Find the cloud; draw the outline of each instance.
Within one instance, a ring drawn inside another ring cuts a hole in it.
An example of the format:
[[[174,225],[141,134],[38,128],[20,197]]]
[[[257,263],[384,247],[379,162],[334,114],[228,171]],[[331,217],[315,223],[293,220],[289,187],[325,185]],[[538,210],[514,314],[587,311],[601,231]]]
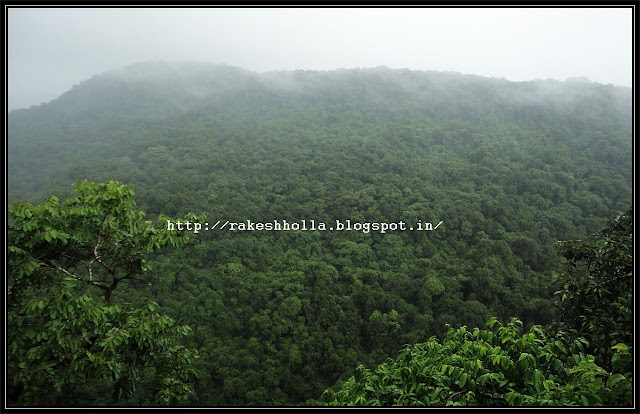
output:
[[[631,86],[632,8],[601,9],[444,8],[344,8],[338,9],[270,8],[9,8],[8,13],[8,95],[10,108],[19,108],[52,100],[74,85],[97,74],[136,62],[154,60],[177,61],[205,61],[230,64],[254,71],[305,69],[327,70],[341,68],[386,66],[419,70],[448,70],[520,81],[524,80],[584,76],[597,82]]]

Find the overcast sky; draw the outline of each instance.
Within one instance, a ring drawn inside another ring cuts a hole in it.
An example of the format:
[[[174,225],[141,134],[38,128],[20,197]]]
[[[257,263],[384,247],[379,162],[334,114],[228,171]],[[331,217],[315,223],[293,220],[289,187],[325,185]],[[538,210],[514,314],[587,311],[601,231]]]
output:
[[[600,83],[631,86],[632,68],[632,8],[570,8],[470,8],[303,9],[135,8],[8,8],[7,12],[8,36],[7,45],[9,110],[51,101],[78,83],[100,73],[142,61],[205,61],[232,65],[259,72],[274,70],[308,69],[323,70],[342,68],[386,66],[419,70],[443,70],[494,77],[502,77],[515,81],[583,76]]]

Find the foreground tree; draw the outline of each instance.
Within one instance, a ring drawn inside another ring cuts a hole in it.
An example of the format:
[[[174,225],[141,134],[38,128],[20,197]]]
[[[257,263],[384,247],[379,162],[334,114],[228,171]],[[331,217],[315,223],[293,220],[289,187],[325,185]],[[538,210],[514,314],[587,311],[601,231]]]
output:
[[[427,342],[408,346],[395,359],[391,359],[372,370],[360,366],[358,378],[352,376],[338,391],[326,390],[324,396],[329,405],[370,406],[404,405],[423,406],[557,406],[632,405],[632,384],[631,373],[620,374],[607,372],[596,364],[593,356],[583,353],[587,341],[565,337],[548,338],[540,326],[534,326],[526,333],[522,333],[522,323],[514,318],[507,326],[491,318],[485,330],[450,329],[441,343],[434,337]],[[616,349],[614,368],[621,368],[632,359],[627,349]]]
[[[53,195],[41,204],[34,206],[23,201],[9,205],[10,226],[8,232],[8,285],[7,298],[8,320],[8,403],[15,405],[39,405],[112,404],[132,396],[136,390],[139,404],[169,404],[185,401],[194,391],[188,380],[197,373],[191,363],[198,357],[197,352],[181,346],[181,338],[190,332],[189,326],[176,326],[171,318],[156,312],[157,303],[153,302],[144,307],[136,308],[120,299],[114,300],[114,291],[123,281],[149,283],[147,255],[166,246],[181,246],[188,241],[184,234],[166,231],[166,218],[160,216],[157,227],[150,221],[143,221],[144,213],[136,210],[131,189],[114,181],[97,184],[85,180],[75,184],[75,196],[68,199],[60,206],[57,198]],[[105,382],[112,391],[105,397]],[[200,219],[190,214],[186,219],[195,220]]]
[[[589,350],[603,366],[610,367],[609,362],[613,354],[612,347],[631,347],[633,338],[633,212],[631,208],[626,212],[609,221],[605,227],[597,231],[585,240],[558,242],[558,248],[566,260],[566,271],[558,277],[562,288],[558,293],[561,298],[559,303],[561,327],[571,330],[578,336],[583,337],[589,341]]]

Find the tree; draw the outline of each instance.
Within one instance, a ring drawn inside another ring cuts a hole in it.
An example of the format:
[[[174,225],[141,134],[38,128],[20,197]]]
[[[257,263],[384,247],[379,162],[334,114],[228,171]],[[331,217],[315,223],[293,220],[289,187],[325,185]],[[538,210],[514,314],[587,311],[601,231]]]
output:
[[[428,342],[407,346],[395,360],[390,359],[373,370],[360,366],[360,378],[352,377],[337,391],[325,390],[329,405],[427,405],[536,406],[541,405],[582,406],[630,406],[632,402],[632,319],[633,263],[632,208],[585,240],[559,243],[559,249],[567,260],[567,271],[560,276],[562,284],[561,321],[546,332],[537,324],[526,333],[522,334],[522,322],[514,318],[505,327],[493,317],[487,324],[488,330],[449,329],[442,343],[433,336]]]
[[[372,370],[359,366],[360,374],[347,380],[338,391],[327,389],[323,395],[328,405],[369,406],[407,405],[416,406],[578,406],[605,405],[632,405],[632,384],[631,373],[613,374],[595,364],[594,357],[583,352],[586,341],[565,336],[548,337],[540,326],[535,325],[526,333],[522,333],[522,322],[514,318],[505,326],[492,317],[487,324],[487,330],[469,330],[464,326],[457,329],[450,328],[442,342],[433,337],[427,342],[406,346],[395,359],[390,359]],[[632,358],[627,349],[615,349],[619,364],[614,364],[618,369]]]
[[[97,184],[84,180],[75,183],[75,194],[60,206],[54,194],[41,204],[34,206],[26,202],[14,202],[8,208],[12,222],[8,232],[8,358],[9,402],[15,405],[31,405],[86,404],[85,394],[93,404],[101,401],[105,382],[110,384],[113,402],[129,396],[142,387],[141,403],[172,403],[185,401],[193,391],[188,379],[197,373],[191,364],[199,355],[179,343],[190,330],[188,326],[177,326],[171,318],[156,312],[157,303],[153,302],[146,307],[136,308],[113,296],[114,290],[123,282],[141,282],[149,285],[147,255],[165,246],[181,246],[188,241],[185,234],[163,230],[167,218],[159,217],[159,228],[150,221],[143,221],[144,212],[136,211],[131,188],[113,181]],[[101,390],[99,395],[90,395],[95,386]],[[186,218],[193,221],[200,219],[191,214]]]
[[[561,323],[566,327],[575,331],[576,335],[586,338],[590,342],[589,350],[603,367],[610,367],[609,362],[613,354],[612,347],[619,343],[627,347],[632,346],[633,335],[633,216],[632,208],[609,221],[605,227],[597,231],[585,240],[558,242],[558,249],[567,260],[566,271],[559,276],[559,281],[562,288],[558,293],[561,297],[559,304]]]

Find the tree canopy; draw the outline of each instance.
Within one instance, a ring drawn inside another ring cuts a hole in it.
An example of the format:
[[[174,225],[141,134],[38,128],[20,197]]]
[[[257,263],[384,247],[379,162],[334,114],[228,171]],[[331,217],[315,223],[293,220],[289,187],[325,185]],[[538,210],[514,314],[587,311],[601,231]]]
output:
[[[570,328],[564,332],[555,325],[548,334],[540,325],[534,325],[524,334],[522,330],[522,322],[514,318],[505,326],[492,317],[487,324],[487,329],[450,328],[442,342],[433,336],[429,341],[405,347],[396,357],[370,370],[361,365],[359,377],[351,377],[338,391],[326,390],[324,395],[329,405],[392,405],[445,406],[453,405],[476,406],[631,406],[633,402],[632,371],[632,315],[631,308],[633,261],[632,252],[632,209],[628,209],[584,241],[558,242],[559,247],[567,261],[567,272],[560,276],[564,282],[559,305],[562,309],[558,326]]]
[[[604,218],[628,209],[633,197],[632,89],[608,84],[546,80],[518,82],[455,73],[374,68],[256,73],[225,65],[154,63],[141,64],[91,77],[50,103],[8,114],[8,195],[10,206],[8,299],[11,396],[20,404],[34,404],[29,388],[49,405],[107,405],[117,400],[93,391],[108,387],[121,397],[118,404],[142,405],[161,400],[159,391],[194,387],[191,399],[168,398],[178,404],[201,406],[284,406],[314,403],[327,388],[339,389],[360,365],[372,370],[410,344],[443,343],[451,327],[492,332],[485,323],[493,318],[515,329],[520,339],[532,332],[542,348],[583,338],[582,349],[557,354],[567,370],[576,368],[574,356],[592,355],[605,388],[611,376],[629,371],[613,367],[632,346],[628,266],[618,260],[630,256],[628,233],[609,235],[607,244],[588,237]],[[189,212],[206,213],[208,223],[281,221],[385,223],[442,223],[435,231],[233,231],[167,232],[165,218],[201,221]],[[564,401],[556,394],[544,394],[504,373],[523,401]],[[169,364],[170,353],[185,353],[180,366],[199,371],[198,379]],[[66,370],[73,357],[87,378],[84,387]],[[582,392],[579,373],[552,380]],[[587,240],[587,244],[567,242],[566,261],[553,246],[559,240]],[[475,339],[464,336],[451,349],[456,356]],[[151,353],[142,350],[165,338],[169,341]],[[506,397],[504,386],[482,392]],[[504,350],[502,355],[517,364],[520,356]],[[459,393],[458,378],[443,385]],[[498,402],[476,394],[469,402]],[[550,379],[540,360],[531,366]],[[461,403],[466,394],[457,394],[450,402]],[[175,389],[161,381],[176,378]],[[565,399],[581,405],[582,397]],[[190,325],[190,335],[177,329]],[[75,194],[69,184],[79,180]],[[584,394],[590,404],[597,398]]]
[[[189,327],[176,325],[171,317],[157,313],[158,303],[152,302],[143,307],[135,307],[120,298],[115,301],[112,295],[119,283],[126,281],[150,283],[144,279],[150,270],[146,257],[154,251],[168,245],[181,246],[187,241],[183,234],[174,234],[156,226],[150,221],[142,221],[144,212],[134,210],[133,191],[126,186],[110,181],[100,184],[83,181],[75,184],[76,196],[68,199],[60,206],[55,195],[35,207],[27,202],[10,204],[9,211],[11,221],[8,237],[8,341],[10,402],[19,405],[47,405],[65,403],[83,404],[87,400],[110,401],[102,396],[104,384],[110,384],[113,402],[128,397],[141,388],[147,388],[147,403],[171,403],[185,400],[194,390],[189,380],[196,372],[192,363],[198,356],[197,351],[186,348],[180,339],[191,331]]]
[[[566,260],[566,270],[558,277],[562,288],[558,293],[561,297],[559,319],[561,327],[574,330],[576,334],[587,339],[590,343],[589,352],[596,356],[605,367],[610,367],[608,361],[612,356],[612,346],[632,347],[633,340],[633,211],[631,206],[627,211],[610,220],[607,225],[584,240],[558,242],[558,249]]]

